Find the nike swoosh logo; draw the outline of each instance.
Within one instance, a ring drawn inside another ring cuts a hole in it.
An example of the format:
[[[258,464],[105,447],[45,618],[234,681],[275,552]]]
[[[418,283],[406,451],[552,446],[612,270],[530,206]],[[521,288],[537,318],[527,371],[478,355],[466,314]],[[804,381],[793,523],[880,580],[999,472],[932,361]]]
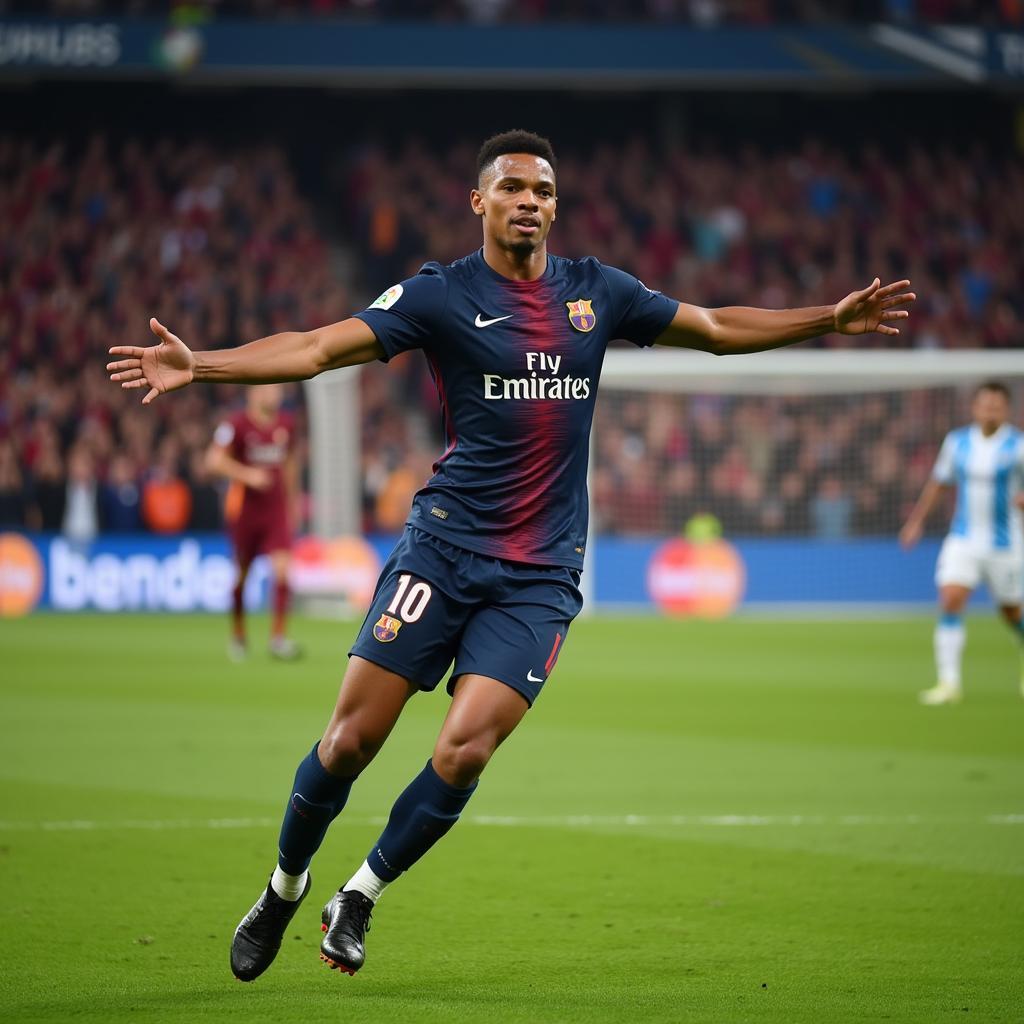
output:
[[[482,314],[478,313],[475,320],[475,326],[481,328],[489,326],[512,317],[512,314],[487,320],[482,319]]]
[[[544,682],[543,678],[539,678],[534,676],[531,669],[527,675],[527,680],[531,682]]]

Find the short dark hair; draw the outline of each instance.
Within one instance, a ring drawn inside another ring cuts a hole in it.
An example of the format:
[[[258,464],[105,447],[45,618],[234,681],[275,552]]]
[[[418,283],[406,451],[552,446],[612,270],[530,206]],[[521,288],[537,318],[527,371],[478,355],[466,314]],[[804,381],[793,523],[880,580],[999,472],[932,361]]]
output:
[[[504,154],[524,153],[540,157],[548,162],[554,171],[556,171],[556,160],[551,143],[545,138],[534,133],[520,129],[507,131],[490,137],[484,142],[479,151],[477,161],[478,180],[497,158]]]
[[[1003,382],[995,380],[990,380],[982,383],[975,389],[975,398],[982,392],[988,391],[1000,394],[1008,403],[1011,403],[1011,396],[1009,388]]]

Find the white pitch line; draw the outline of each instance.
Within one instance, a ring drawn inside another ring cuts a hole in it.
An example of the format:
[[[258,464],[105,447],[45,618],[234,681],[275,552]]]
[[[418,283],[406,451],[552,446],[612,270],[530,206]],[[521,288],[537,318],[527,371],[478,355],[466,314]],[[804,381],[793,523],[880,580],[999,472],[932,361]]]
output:
[[[967,818],[933,817],[918,815],[588,815],[542,816],[469,815],[462,821],[473,826],[512,828],[548,827],[553,828],[703,828],[770,827],[949,826],[1016,826],[1024,825],[1024,814],[1000,814]],[[243,818],[173,819],[79,819],[40,821],[20,820],[0,820],[0,832],[160,831],[265,829],[278,826],[280,819],[267,817]],[[351,824],[382,825],[388,820],[383,817],[350,817],[344,820]]]

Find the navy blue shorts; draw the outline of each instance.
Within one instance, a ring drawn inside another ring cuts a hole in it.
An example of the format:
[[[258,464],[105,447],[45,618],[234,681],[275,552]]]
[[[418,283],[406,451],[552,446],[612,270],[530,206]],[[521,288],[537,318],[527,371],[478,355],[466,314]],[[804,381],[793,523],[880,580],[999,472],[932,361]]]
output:
[[[368,613],[350,652],[403,676],[423,690],[434,690],[454,661],[448,692],[461,674],[474,673],[497,679],[520,692],[531,706],[554,667],[566,639],[569,626],[582,607],[578,571],[567,567],[547,567],[508,562],[461,548],[414,527],[407,527],[383,569]]]

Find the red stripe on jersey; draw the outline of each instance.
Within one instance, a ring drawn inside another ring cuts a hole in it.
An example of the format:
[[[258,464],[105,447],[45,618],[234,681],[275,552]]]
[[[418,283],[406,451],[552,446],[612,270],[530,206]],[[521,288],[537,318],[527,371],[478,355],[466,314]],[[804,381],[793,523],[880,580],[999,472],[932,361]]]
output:
[[[554,400],[522,400],[518,412],[521,435],[522,463],[513,489],[503,504],[504,525],[507,536],[502,542],[502,558],[513,561],[533,561],[538,551],[544,550],[551,533],[550,522],[553,516],[564,514],[564,510],[550,507],[546,502],[546,493],[553,479],[565,472],[567,455],[573,450],[569,440],[571,426],[569,402]],[[519,344],[524,357],[527,352],[555,353],[560,347],[565,352],[564,311],[559,309],[553,289],[542,279],[536,282],[509,282],[507,286],[514,290],[513,303],[507,308],[515,308],[517,321],[522,327]]]
[[[557,659],[557,654],[562,640],[562,636],[560,633],[556,633],[556,637],[550,654],[545,664],[545,672],[546,674],[550,673]]]

